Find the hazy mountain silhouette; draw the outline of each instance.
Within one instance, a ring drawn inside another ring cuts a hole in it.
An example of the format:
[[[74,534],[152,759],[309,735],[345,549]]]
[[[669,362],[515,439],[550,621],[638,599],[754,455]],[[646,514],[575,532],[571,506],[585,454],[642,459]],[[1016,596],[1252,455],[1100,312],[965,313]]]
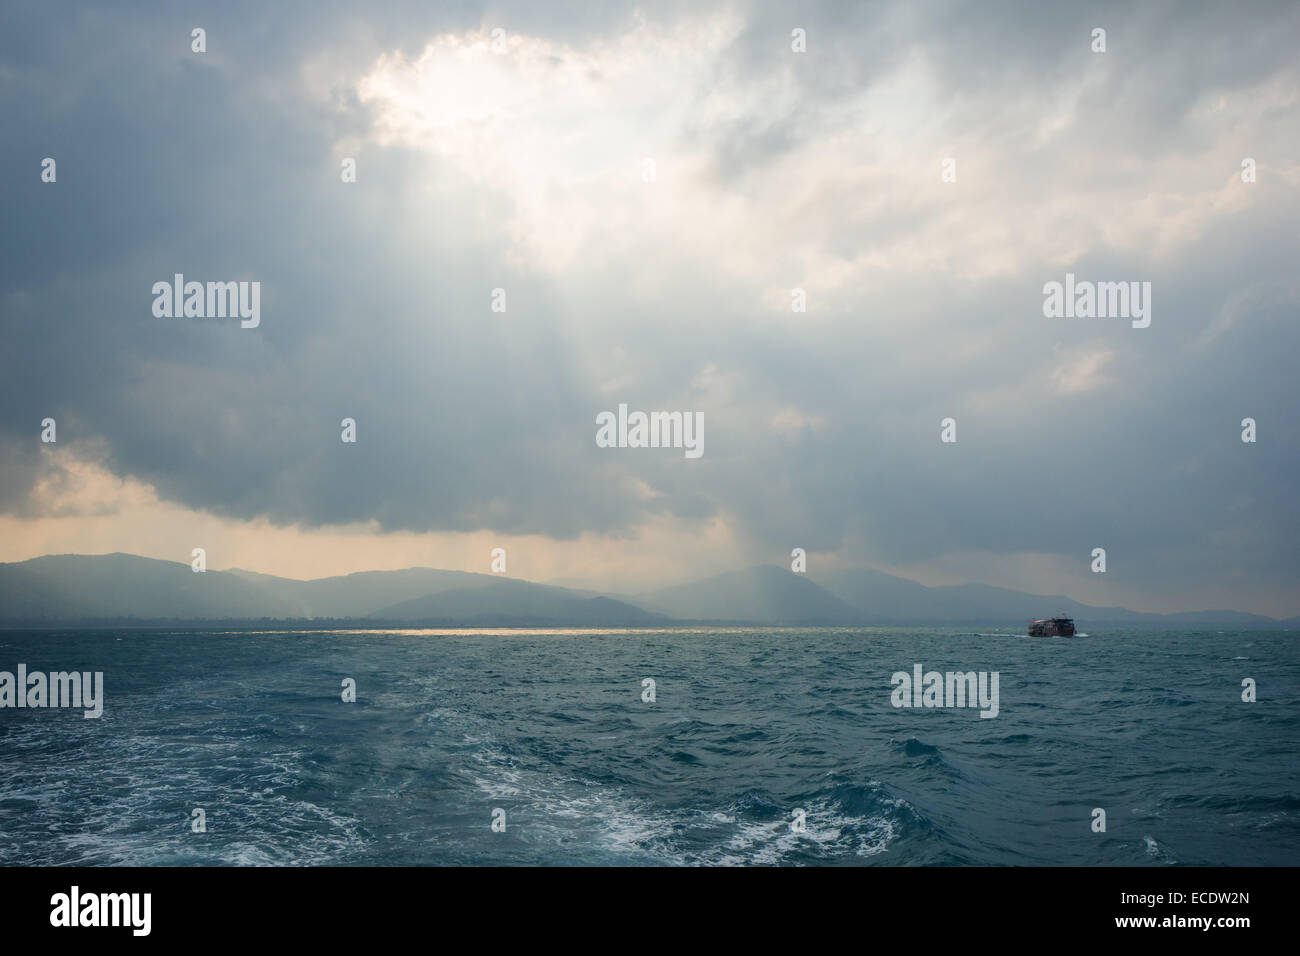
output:
[[[486,587],[500,582],[501,578],[495,575],[424,568],[412,568],[392,571],[370,571],[305,581],[276,577],[235,569],[228,572],[256,587],[270,601],[296,608],[293,616],[312,617],[355,617],[366,616],[393,605],[452,590]]]
[[[1220,623],[1238,626],[1279,624],[1274,618],[1228,610],[1158,614],[1134,611],[1121,607],[1090,606],[1061,595],[1037,595],[980,584],[930,587],[868,568],[820,572],[811,576],[828,591],[858,609],[874,622],[882,624],[991,623],[1020,624],[1034,618],[1064,614],[1085,622],[1178,624]]]
[[[646,625],[671,623],[669,618],[605,596],[591,597],[559,588],[513,579],[494,578],[479,586],[446,590],[381,609],[370,616],[381,620],[454,622],[471,620],[487,623],[508,623],[512,620],[530,623],[576,626],[619,625]]]
[[[237,570],[195,573],[189,565],[123,554],[48,556],[0,566],[0,621],[10,623],[108,622],[128,619],[182,621],[261,619],[351,619],[409,623],[453,623],[569,624],[622,626],[666,623],[663,618],[610,598],[485,574],[420,568],[371,572],[303,581]]]
[[[983,585],[931,587],[873,570],[830,571],[807,576],[768,564],[629,597],[539,584],[495,575],[421,568],[368,572],[304,581],[237,570],[194,573],[189,565],[119,553],[106,555],[55,555],[0,565],[0,623],[8,625],[84,625],[138,622],[252,621],[262,619],[426,625],[649,626],[685,622],[719,622],[773,625],[991,625],[1020,628],[1029,618],[1064,613],[1076,617],[1082,629],[1101,623],[1212,626],[1293,626],[1298,623],[1232,611],[1205,611],[1164,615],[1085,605],[1060,595],[1041,596]]]
[[[658,590],[631,598],[643,606],[677,618],[701,621],[735,621],[771,624],[845,624],[862,623],[865,618],[863,611],[847,603],[803,575],[773,565],[764,565]]]

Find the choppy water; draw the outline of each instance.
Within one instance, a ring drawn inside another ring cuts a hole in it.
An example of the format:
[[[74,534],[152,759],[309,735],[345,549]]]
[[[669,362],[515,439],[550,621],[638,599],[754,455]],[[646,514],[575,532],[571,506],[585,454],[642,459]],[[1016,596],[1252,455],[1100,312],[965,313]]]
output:
[[[1091,630],[1091,638],[1046,640],[938,629],[725,629],[636,632],[64,633],[0,632],[0,670],[101,670],[107,696],[103,718],[87,721],[79,711],[0,709],[0,864],[1300,864],[1300,656],[1294,632]],[[891,675],[919,663],[928,670],[999,671],[1000,714],[983,720],[975,709],[896,709],[890,704]],[[1258,681],[1258,703],[1240,702],[1242,678]],[[206,811],[207,833],[191,833],[191,809]],[[341,681],[356,679],[358,702],[341,702]],[[1107,810],[1107,833],[1089,828],[1095,806]],[[795,808],[806,811],[806,833],[790,831]],[[506,832],[490,829],[493,808],[506,811]],[[646,677],[656,680],[656,702],[640,700]]]

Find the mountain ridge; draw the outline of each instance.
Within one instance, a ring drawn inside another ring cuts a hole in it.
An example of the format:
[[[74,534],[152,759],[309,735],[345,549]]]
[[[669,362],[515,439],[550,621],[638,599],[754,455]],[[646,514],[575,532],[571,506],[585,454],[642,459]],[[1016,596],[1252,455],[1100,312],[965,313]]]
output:
[[[54,554],[0,565],[0,624],[94,626],[94,622],[160,622],[250,621],[362,623],[455,626],[657,626],[699,624],[741,624],[775,626],[835,626],[985,624],[1022,626],[1029,618],[1065,613],[1080,619],[1082,628],[1098,623],[1207,626],[1294,626],[1300,619],[1279,619],[1237,611],[1213,610],[1160,614],[1086,605],[1061,595],[1037,595],[981,584],[930,586],[872,569],[846,569],[803,575],[775,565],[759,565],[632,595],[555,586],[492,574],[424,568],[360,572],[305,581],[237,569],[194,572],[188,564],[116,552],[102,555]]]

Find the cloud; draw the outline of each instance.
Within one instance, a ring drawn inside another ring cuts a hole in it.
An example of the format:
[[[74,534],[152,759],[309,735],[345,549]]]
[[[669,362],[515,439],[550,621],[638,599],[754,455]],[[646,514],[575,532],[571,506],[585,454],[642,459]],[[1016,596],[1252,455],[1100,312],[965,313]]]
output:
[[[1075,394],[1093,390],[1107,383],[1105,372],[1106,367],[1115,357],[1114,351],[1107,347],[1085,347],[1070,350],[1061,356],[1060,363],[1052,372],[1051,379],[1057,390],[1065,394]]]
[[[8,224],[0,243],[0,510],[28,521],[82,501],[53,477],[87,460],[127,486],[149,488],[167,512],[312,534],[359,528],[376,535],[502,535],[548,543],[617,542],[641,579],[652,561],[665,577],[717,570],[723,550],[691,558],[691,528],[722,528],[736,563],[776,560],[796,545],[841,561],[939,569],[955,555],[997,554],[998,583],[1016,586],[1030,555],[1050,551],[1065,569],[1101,541],[1118,569],[1106,582],[1129,603],[1188,600],[1231,578],[1240,607],[1294,607],[1296,438],[1296,287],[1299,78],[1290,41],[1300,17],[1294,6],[1062,9],[897,3],[862,6],[624,4],[541,13],[526,3],[441,10],[415,3],[363,14],[333,4],[206,11],[210,53],[198,58],[175,23],[147,12],[74,7],[57,25],[6,9],[0,49],[0,117],[15,148],[0,157]],[[703,412],[709,437],[704,459],[594,446],[595,414],[618,404]],[[150,286],[179,271],[196,280],[261,280],[262,327],[152,317]],[[1068,270],[1088,279],[1153,282],[1153,324],[1043,318],[1041,286]],[[39,423],[59,419],[59,445],[39,448]],[[1108,28],[1108,53],[1088,50],[1093,19]],[[58,157],[58,184],[39,183],[39,159]],[[1258,419],[1261,442],[1243,446],[1237,421]],[[957,418],[958,444],[938,442],[940,418]],[[357,445],[339,442],[341,418],[358,420]],[[358,182],[339,182],[342,158],[357,159]],[[807,29],[808,53],[790,51],[792,27]],[[1239,180],[1245,156],[1258,160],[1258,183]],[[793,288],[807,291],[808,312],[791,311]],[[942,158],[956,159],[956,182],[940,180]],[[507,312],[490,310],[495,288],[507,290]]]

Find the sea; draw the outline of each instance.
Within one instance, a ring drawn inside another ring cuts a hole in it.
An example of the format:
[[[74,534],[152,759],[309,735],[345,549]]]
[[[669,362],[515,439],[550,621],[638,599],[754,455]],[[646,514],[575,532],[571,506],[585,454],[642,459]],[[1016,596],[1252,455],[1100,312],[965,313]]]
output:
[[[1292,865],[1300,863],[1300,649],[1295,631],[1088,627],[1088,637],[1031,639],[1018,630],[934,628],[676,628],[660,630],[0,631],[0,670],[103,672],[103,716],[87,719],[79,708],[0,708],[0,865],[783,865],[892,866],[925,865]],[[998,674],[998,715],[982,718],[980,707],[899,707],[894,674],[922,671]]]

